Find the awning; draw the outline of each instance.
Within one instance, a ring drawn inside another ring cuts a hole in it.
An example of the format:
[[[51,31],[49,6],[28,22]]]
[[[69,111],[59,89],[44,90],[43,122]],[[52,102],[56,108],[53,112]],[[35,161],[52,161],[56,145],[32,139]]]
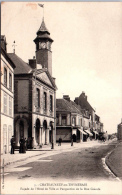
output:
[[[88,134],[81,129],[78,129],[79,131],[85,135],[86,135]]]
[[[96,134],[98,135],[100,134],[96,131],[92,131]]]
[[[84,131],[86,132],[91,136],[92,136],[94,135],[90,132],[91,131],[87,129],[87,130]]]

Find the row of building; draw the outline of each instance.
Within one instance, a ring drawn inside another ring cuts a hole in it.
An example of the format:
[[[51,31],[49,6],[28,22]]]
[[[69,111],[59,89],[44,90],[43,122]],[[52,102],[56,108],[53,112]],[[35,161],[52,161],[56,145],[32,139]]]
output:
[[[86,141],[88,137],[96,139],[99,132],[103,131],[103,123],[100,122],[100,117],[94,113],[96,112],[89,103],[86,96],[84,92],[78,97],[77,96],[73,102],[68,95],[63,96],[63,99],[56,99],[56,93],[57,87],[55,83],[55,79],[52,75],[52,55],[51,46],[53,41],[43,19],[40,27],[34,40],[36,48],[35,57],[33,59],[29,59],[28,63],[24,62],[20,57],[15,54],[15,49],[13,53],[7,53],[7,45],[5,35],[1,36],[1,72],[0,70],[1,78],[1,89],[0,87],[1,99],[1,153],[9,153],[11,148],[10,141],[13,134],[15,138],[16,147],[19,147],[19,141],[22,137],[28,139],[28,148],[35,148],[42,147],[42,145],[52,143],[52,149],[55,143],[61,138],[62,140],[67,142],[72,140],[77,142]]]

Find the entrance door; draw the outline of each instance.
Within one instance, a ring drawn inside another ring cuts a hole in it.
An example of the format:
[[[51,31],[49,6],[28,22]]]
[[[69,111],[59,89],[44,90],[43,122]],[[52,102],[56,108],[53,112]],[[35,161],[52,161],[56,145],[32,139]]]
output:
[[[45,136],[45,144],[44,142],[45,146],[48,142],[48,138],[47,125],[47,121],[45,119],[43,123],[43,128]]]

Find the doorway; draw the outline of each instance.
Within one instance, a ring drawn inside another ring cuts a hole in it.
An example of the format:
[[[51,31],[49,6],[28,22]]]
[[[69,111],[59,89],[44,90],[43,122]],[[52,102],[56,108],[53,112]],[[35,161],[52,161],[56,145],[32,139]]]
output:
[[[38,118],[36,121],[36,129],[35,136],[36,142],[39,146],[39,138],[40,132],[39,134],[40,126],[40,120]]]

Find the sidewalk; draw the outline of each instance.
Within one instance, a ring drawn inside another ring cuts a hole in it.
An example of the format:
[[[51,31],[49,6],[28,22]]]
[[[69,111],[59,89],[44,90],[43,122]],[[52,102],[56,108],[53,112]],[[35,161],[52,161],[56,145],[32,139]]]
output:
[[[104,143],[98,142],[98,140],[94,141],[91,141],[79,143],[73,143],[73,146],[71,146],[71,143],[62,143],[61,146],[58,146],[58,142],[55,146],[54,144],[54,149],[51,149],[51,145],[44,145],[41,149],[27,150],[26,153],[19,153],[19,151],[15,151],[15,154],[10,154],[10,153],[2,155],[1,156],[1,167],[2,167],[4,163],[4,167],[5,166],[10,164],[13,163],[26,160],[26,159],[36,156],[41,156],[39,155],[43,156],[45,154],[49,154],[49,155],[53,153],[54,155],[58,153],[72,151],[70,150],[75,150],[75,149],[91,147],[98,146],[102,145]]]

